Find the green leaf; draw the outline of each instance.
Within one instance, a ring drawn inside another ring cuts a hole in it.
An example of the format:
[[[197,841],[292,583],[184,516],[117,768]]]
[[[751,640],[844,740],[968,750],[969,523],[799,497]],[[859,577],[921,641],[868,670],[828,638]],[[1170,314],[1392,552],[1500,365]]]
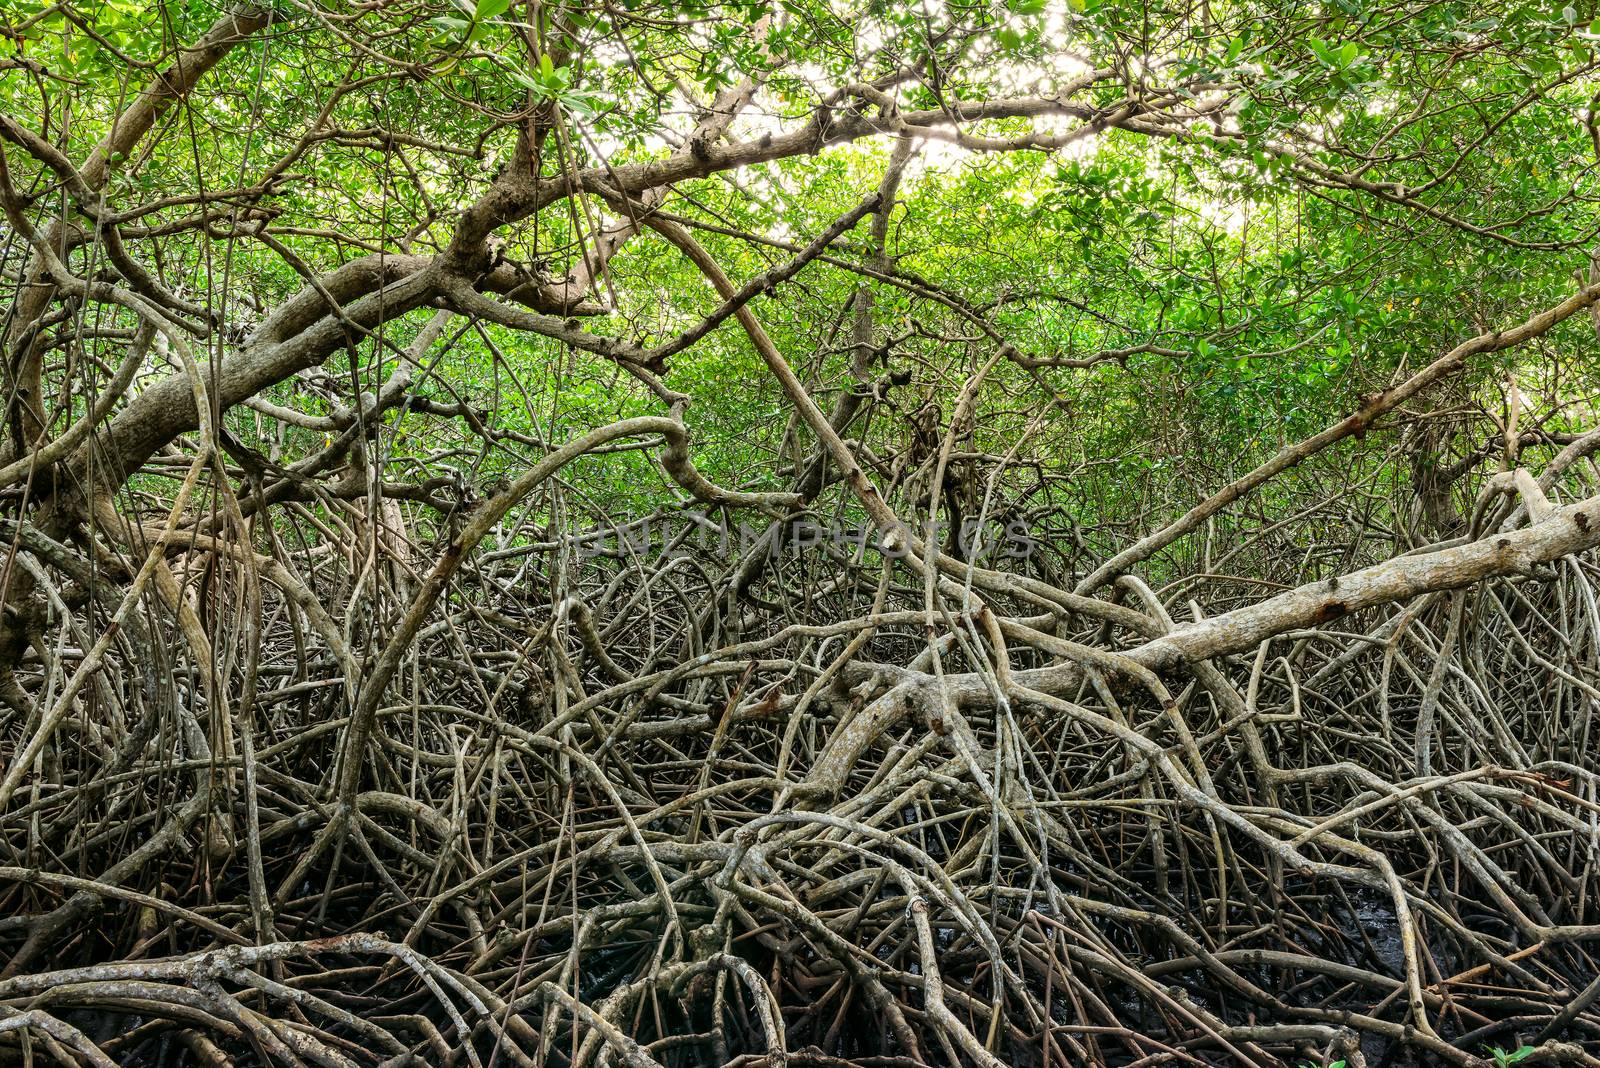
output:
[[[494,18],[504,14],[511,6],[514,0],[477,0],[474,17],[478,20],[485,20]]]
[[[445,16],[440,16],[429,20],[429,24],[437,31],[430,43],[436,48],[448,48],[460,43],[473,25],[466,20]]]

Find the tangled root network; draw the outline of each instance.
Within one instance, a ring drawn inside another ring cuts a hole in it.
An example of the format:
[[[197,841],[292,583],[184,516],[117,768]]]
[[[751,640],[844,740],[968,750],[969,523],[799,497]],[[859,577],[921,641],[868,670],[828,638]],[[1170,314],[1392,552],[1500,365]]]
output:
[[[1600,1067],[1600,72],[1594,3],[1403,0],[940,0],[0,0],[0,1065],[144,1068],[1421,1068]]]
[[[1235,581],[1198,576],[1163,594],[1128,576],[1095,599],[1005,571],[794,556],[763,586],[781,613],[726,612],[732,564],[688,539],[669,555],[603,554],[558,570],[552,554],[481,552],[406,644],[393,683],[372,701],[307,634],[312,615],[333,638],[373,624],[345,552],[289,554],[298,585],[319,591],[298,605],[240,561],[190,555],[223,590],[219,619],[192,621],[226,649],[259,626],[259,658],[197,670],[147,616],[129,615],[113,640],[128,650],[71,703],[83,667],[63,664],[39,679],[28,722],[12,717],[4,828],[8,963],[0,987],[0,1040],[12,1054],[90,1064],[834,1064],[1475,1063],[1486,1047],[1587,1064],[1600,1026],[1593,947],[1600,838],[1595,691],[1600,619],[1592,560],[1563,554],[1600,506],[1586,500],[1529,522],[1514,498],[1492,497],[1480,532],[1260,600]]]

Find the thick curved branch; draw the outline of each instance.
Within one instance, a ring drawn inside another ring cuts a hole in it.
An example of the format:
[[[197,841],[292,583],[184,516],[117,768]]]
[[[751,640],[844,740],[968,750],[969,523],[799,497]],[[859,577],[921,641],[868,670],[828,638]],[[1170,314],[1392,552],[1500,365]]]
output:
[[[1074,593],[1087,595],[1203,524],[1207,519],[1280,474],[1346,438],[1364,433],[1377,419],[1434,384],[1463,370],[1471,357],[1510,348],[1540,336],[1573,315],[1600,302],[1600,285],[1592,285],[1513,328],[1485,333],[1460,344],[1405,381],[1368,398],[1356,412],[1307,439],[1281,450],[1277,455],[1186,512],[1182,517],[1105,561],[1077,584]]]

